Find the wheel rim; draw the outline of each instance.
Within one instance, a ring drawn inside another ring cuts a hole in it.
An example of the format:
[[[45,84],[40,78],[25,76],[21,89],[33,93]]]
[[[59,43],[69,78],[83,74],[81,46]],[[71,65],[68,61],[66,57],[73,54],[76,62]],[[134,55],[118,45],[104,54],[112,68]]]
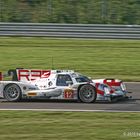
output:
[[[89,103],[94,101],[96,98],[96,93],[94,88],[90,85],[85,85],[82,87],[81,88],[79,92],[80,99],[84,102],[89,102]]]
[[[12,101],[17,100],[19,98],[20,94],[20,89],[17,85],[13,84],[8,86],[7,86],[4,91],[5,97],[7,100]]]

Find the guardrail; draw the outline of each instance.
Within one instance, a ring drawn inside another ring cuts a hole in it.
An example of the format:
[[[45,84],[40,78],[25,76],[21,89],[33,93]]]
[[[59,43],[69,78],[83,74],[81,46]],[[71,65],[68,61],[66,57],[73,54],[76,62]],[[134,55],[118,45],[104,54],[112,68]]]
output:
[[[88,38],[107,39],[140,39],[140,25],[116,25],[96,24],[64,24],[46,23],[0,23],[0,36],[32,36],[45,37],[70,38]]]

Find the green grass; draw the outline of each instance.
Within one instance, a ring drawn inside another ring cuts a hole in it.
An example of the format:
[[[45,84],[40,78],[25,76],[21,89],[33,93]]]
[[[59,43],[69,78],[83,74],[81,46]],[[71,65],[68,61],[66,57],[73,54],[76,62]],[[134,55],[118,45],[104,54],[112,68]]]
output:
[[[18,67],[44,69],[73,69],[84,74],[89,76],[93,78],[105,78],[105,77],[122,79],[126,81],[140,81],[140,40],[94,40],[72,39],[63,39],[37,38],[27,38],[13,37],[9,38],[1,37],[0,40],[0,67],[1,71],[5,72],[9,69]],[[53,65],[52,62],[52,57],[53,59]]]
[[[131,81],[140,81],[140,41],[136,40],[91,40],[69,39],[59,39],[37,38],[8,38],[0,37],[0,67],[1,71],[5,72],[9,69],[16,68],[16,67],[33,68],[51,69],[52,67],[55,69],[73,69],[85,74],[94,78],[113,77]],[[106,140],[112,140],[116,139],[123,140],[140,140],[140,127],[139,123],[140,113],[107,113],[99,112],[101,113],[90,112],[86,113],[82,112],[47,112],[21,111],[0,111],[0,140],[46,140]],[[52,63],[52,56],[53,58],[53,66]]]
[[[30,140],[94,140],[112,140],[116,139],[121,140],[134,140],[132,139],[139,140],[140,138],[140,127],[139,122],[140,114],[138,113],[107,113],[99,112],[101,113],[93,112],[57,112],[25,111],[0,111],[0,139],[3,140],[25,140],[23,139]],[[127,133],[136,133],[134,134],[129,134]]]

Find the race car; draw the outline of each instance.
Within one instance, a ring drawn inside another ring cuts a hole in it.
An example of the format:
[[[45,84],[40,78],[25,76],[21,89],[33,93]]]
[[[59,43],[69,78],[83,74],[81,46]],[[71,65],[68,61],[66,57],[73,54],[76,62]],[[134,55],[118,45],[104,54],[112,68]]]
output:
[[[123,98],[127,97],[127,92],[124,84],[121,80],[111,79],[102,79],[92,80],[90,79],[86,76],[76,72],[72,70],[46,70],[26,69],[18,68],[13,70],[9,70],[7,74],[5,75],[12,76],[12,80],[10,81],[3,81],[2,78],[2,74],[0,74],[1,81],[0,82],[0,97],[4,98],[9,101],[19,101],[24,98],[37,98],[56,99],[73,100],[77,100],[86,103],[92,103],[99,100],[106,101],[113,101],[114,99]]]

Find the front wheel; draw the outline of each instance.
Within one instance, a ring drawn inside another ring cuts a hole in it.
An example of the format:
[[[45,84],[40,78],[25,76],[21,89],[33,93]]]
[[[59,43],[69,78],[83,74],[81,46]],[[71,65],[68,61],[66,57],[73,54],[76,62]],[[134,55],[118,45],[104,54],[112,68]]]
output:
[[[12,102],[21,100],[21,95],[22,97],[21,92],[21,90],[19,86],[18,85],[13,83],[14,84],[10,84],[6,85],[5,89],[4,87],[4,91],[3,95],[4,93],[4,98],[9,101],[13,101]]]
[[[79,100],[85,103],[92,103],[96,101],[97,94],[96,91],[95,87],[91,86],[93,85],[87,84],[82,86],[81,86],[78,92],[78,94]]]

